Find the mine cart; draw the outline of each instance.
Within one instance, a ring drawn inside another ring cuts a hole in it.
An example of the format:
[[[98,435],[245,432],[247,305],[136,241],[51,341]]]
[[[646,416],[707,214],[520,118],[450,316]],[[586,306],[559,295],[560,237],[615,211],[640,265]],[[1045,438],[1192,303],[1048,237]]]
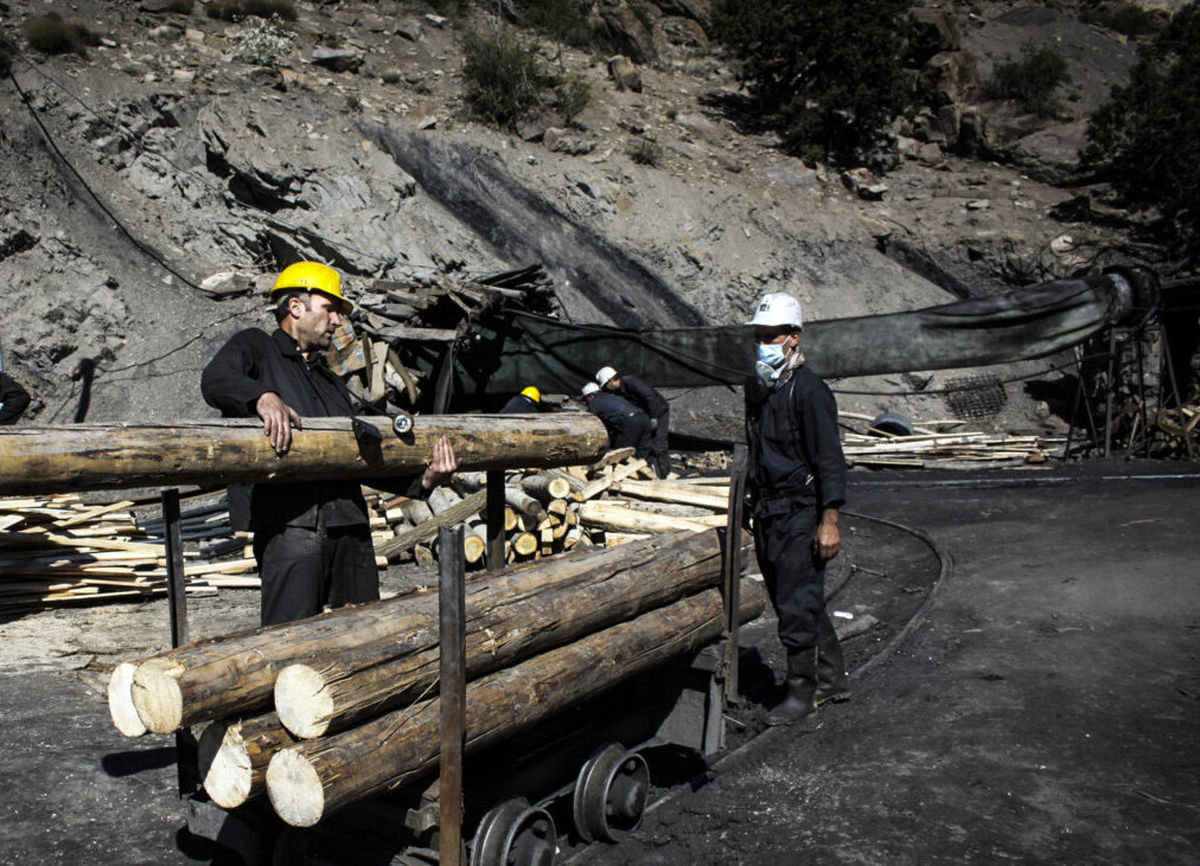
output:
[[[187,729],[178,730],[179,788],[190,832],[235,851],[249,864],[460,863],[480,866],[552,863],[563,839],[575,844],[614,842],[639,826],[648,801],[653,767],[667,756],[673,769],[690,764],[692,773],[724,745],[723,713],[728,696],[736,695],[738,624],[761,611],[765,596],[757,584],[740,589],[742,473],[734,468],[728,524],[715,550],[721,581],[703,596],[708,612],[702,628],[672,617],[676,607],[698,604],[699,594],[588,637],[625,650],[602,653],[606,664],[623,657],[630,663],[618,672],[593,673],[586,639],[532,659],[529,674],[524,664],[501,672],[514,687],[511,707],[502,675],[490,676],[486,698],[473,679],[470,704],[466,684],[464,563],[460,555],[441,558],[438,615],[440,681],[435,722],[423,729],[438,741],[436,770],[417,769],[386,791],[332,809],[318,820],[281,823],[262,797],[230,810],[212,803],[202,789],[196,741]],[[187,615],[180,578],[171,580],[172,639],[177,644],[186,639]],[[624,636],[653,614],[662,638],[645,650]],[[582,673],[565,683],[545,659],[570,652]],[[462,551],[462,527],[442,530],[441,551]],[[168,544],[178,511],[164,498]],[[536,680],[538,712],[528,712],[530,679]],[[493,721],[508,712],[518,721],[506,725]],[[286,817],[271,791],[275,812]],[[739,452],[734,467],[745,464]]]

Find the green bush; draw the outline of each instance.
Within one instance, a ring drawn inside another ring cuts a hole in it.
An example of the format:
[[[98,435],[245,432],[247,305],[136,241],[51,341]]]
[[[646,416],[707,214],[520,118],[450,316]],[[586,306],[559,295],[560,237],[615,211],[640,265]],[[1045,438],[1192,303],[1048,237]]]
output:
[[[265,67],[276,68],[281,64],[284,57],[290,53],[296,35],[276,20],[260,22],[256,25],[240,32],[232,38],[234,56],[246,62]]]
[[[996,66],[991,77],[984,85],[984,95],[994,98],[1017,100],[1025,109],[1044,117],[1053,116],[1059,109],[1057,94],[1059,88],[1070,81],[1066,59],[1056,46],[1027,44],[1022,49],[1022,57],[1018,60],[1008,59]]]
[[[463,65],[459,73],[465,88],[464,97],[473,114],[499,127],[509,126],[542,102],[542,91],[559,83],[555,77],[545,71],[535,48],[524,45],[505,29],[489,33],[469,31],[462,40]]]
[[[1088,144],[1080,154],[1084,167],[1102,174],[1133,204],[1157,208],[1164,218],[1156,228],[1162,239],[1172,246],[1172,256],[1185,260],[1185,266],[1195,268],[1200,250],[1200,118],[1200,8],[1194,0],[1178,10],[1160,36],[1140,49],[1138,61],[1131,70],[1129,85],[1113,87],[1109,100],[1094,113],[1087,132]]]
[[[235,22],[251,16],[267,19],[274,17],[288,21],[296,20],[297,14],[292,0],[215,0],[206,8],[206,15],[211,18]]]
[[[855,162],[879,143],[887,126],[912,103],[913,79],[903,71],[903,59],[911,33],[910,0],[757,0],[753,4],[739,0],[716,0],[713,7],[713,32],[740,60],[740,74],[756,101],[759,120],[780,133],[785,147],[794,152]]]
[[[25,35],[31,47],[48,54],[76,53],[83,57],[87,56],[87,46],[100,44],[100,37],[91,31],[87,25],[76,19],[63,19],[58,12],[49,12],[44,15],[27,20],[24,26]]]
[[[655,141],[648,138],[643,138],[628,147],[626,151],[635,163],[657,167],[662,159],[662,147]]]
[[[570,74],[561,80],[555,88],[558,107],[569,125],[573,123],[575,119],[587,106],[591,97],[591,86],[583,76],[576,74]]]
[[[1131,37],[1149,35],[1159,32],[1162,28],[1162,17],[1134,3],[1126,2],[1102,3],[1082,9],[1081,18],[1085,22],[1099,25]]]
[[[568,0],[525,0],[516,6],[516,21],[522,26],[536,30],[562,43],[582,48],[591,46],[596,39],[580,6]]]

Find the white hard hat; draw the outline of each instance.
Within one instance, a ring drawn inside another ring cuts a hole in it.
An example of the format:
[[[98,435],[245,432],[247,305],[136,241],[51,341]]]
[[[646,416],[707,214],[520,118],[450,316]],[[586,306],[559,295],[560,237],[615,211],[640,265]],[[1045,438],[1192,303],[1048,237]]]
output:
[[[596,380],[599,385],[603,387],[605,385],[613,378],[617,376],[617,371],[612,366],[603,366],[596,374]]]
[[[800,329],[803,324],[801,304],[797,299],[786,293],[768,293],[762,297],[757,306],[753,319],[746,324],[756,326],[769,327],[792,326]]]
[[[586,382],[582,389],[582,396],[585,398],[591,394],[599,392],[600,386],[594,382]]]

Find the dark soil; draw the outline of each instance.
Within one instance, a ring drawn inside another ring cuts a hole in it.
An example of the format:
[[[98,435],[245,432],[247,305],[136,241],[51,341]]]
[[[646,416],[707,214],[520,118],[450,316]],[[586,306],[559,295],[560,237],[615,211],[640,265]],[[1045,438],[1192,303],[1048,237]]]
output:
[[[916,530],[863,518],[847,519],[846,557],[830,574],[833,609],[880,619],[880,626],[845,642],[854,676],[854,700],[823,708],[817,721],[762,731],[763,708],[777,699],[780,654],[769,616],[743,629],[741,678],[745,699],[730,709],[727,748],[706,763],[693,754],[652,749],[653,798],[641,827],[616,844],[579,845],[562,820],[558,862],[618,864],[1061,862],[1194,863],[1198,829],[1200,592],[1194,578],[1200,538],[1195,532],[1199,479],[1162,470],[1122,465],[1091,468],[1084,474],[1006,473],[981,479],[861,476],[854,490],[853,510]],[[77,634],[66,658],[13,667],[3,676],[4,789],[0,796],[0,863],[237,863],[229,853],[187,832],[177,788],[173,737],[122,738],[112,726],[98,686],[107,655],[79,653],[89,636]],[[357,838],[305,863],[386,863],[391,855]],[[124,605],[84,612],[96,646],[105,624],[134,638]],[[0,625],[6,642],[18,626],[63,627],[62,611]],[[227,615],[253,611],[254,593],[224,593]],[[165,604],[140,605],[140,616],[158,615],[165,633]],[[215,608],[194,617],[198,629],[220,618]],[[947,556],[953,569],[937,584]]]

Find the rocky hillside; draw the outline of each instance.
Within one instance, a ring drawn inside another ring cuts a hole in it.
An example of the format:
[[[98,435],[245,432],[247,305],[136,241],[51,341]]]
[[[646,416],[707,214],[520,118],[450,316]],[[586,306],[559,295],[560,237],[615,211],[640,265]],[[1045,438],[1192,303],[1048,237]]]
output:
[[[11,75],[0,84],[0,274],[8,309],[0,334],[4,366],[36,396],[26,421],[187,419],[211,414],[198,395],[199,370],[219,342],[236,328],[262,320],[263,293],[277,267],[299,255],[332,262],[356,279],[422,277],[444,270],[478,275],[541,260],[555,278],[566,311],[576,320],[665,325],[739,322],[763,290],[795,291],[812,319],[911,309],[1053,278],[1129,257],[1122,220],[1071,221],[1102,209],[1103,191],[1070,184],[1087,116],[1135,59],[1135,47],[1121,35],[1077,20],[1059,3],[932,3],[920,13],[928,46],[921,74],[928,105],[895,129],[902,161],[884,177],[810,167],[781,151],[773,135],[743,131],[736,110],[742,93],[731,62],[707,36],[707,0],[646,0],[633,15],[623,0],[597,0],[590,11],[609,41],[591,52],[568,48],[528,31],[548,64],[589,84],[590,102],[571,125],[549,110],[511,134],[471,121],[462,109],[461,33],[495,24],[466,9],[450,14],[419,2],[296,2],[295,38],[263,66],[248,41],[263,24],[257,17],[233,23],[206,16],[206,3],[2,0],[0,32],[9,43]],[[993,66],[1029,45],[1056,44],[1069,62],[1072,80],[1060,116],[1043,121],[978,95]],[[840,383],[842,408],[869,413],[891,408],[922,417],[946,417],[938,398],[882,395],[934,386],[962,370]],[[95,36],[83,54],[45,54],[30,47],[25,22],[55,9]],[[1019,386],[1008,386],[1008,410],[990,421],[1018,429],[1056,424]],[[474,192],[471,213],[442,193],[450,180]],[[1041,360],[1000,373],[1025,376],[1050,365]],[[538,203],[535,211],[512,211],[517,199]]]

